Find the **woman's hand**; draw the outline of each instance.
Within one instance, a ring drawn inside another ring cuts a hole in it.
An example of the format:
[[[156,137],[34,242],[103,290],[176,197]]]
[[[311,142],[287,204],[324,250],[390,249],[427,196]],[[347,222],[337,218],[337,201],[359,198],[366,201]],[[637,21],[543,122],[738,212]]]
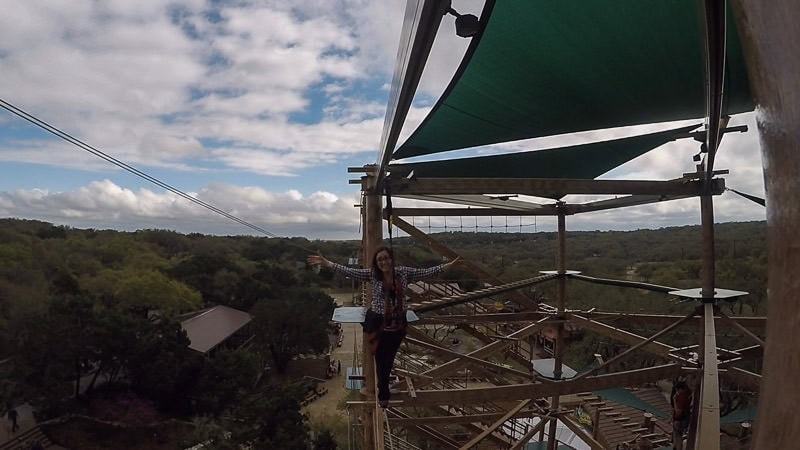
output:
[[[458,263],[460,264],[461,258],[459,255],[457,258],[445,264],[445,270],[449,269],[453,266]]]
[[[313,266],[315,266],[320,265],[326,267],[328,267],[332,264],[327,259],[320,255],[309,255],[307,258],[307,263]]]

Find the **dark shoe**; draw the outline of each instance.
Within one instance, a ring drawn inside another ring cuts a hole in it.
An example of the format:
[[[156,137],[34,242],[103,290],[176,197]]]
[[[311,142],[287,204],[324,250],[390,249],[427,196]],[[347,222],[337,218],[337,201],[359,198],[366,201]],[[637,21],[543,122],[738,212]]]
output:
[[[385,409],[388,408],[389,404],[389,401],[387,400],[381,400],[380,399],[379,404],[380,407]]]

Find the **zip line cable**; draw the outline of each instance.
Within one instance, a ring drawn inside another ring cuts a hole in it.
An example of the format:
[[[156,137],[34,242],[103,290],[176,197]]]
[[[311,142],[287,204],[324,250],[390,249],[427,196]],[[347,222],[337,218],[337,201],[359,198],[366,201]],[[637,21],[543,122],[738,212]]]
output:
[[[766,206],[765,201],[765,199],[749,194],[742,192],[732,188],[726,188],[726,190],[731,191],[739,195],[760,205],[765,207]]]
[[[254,230],[272,238],[279,238],[280,236],[262,227],[255,225],[204,201],[190,195],[175,187],[152,176],[82,141],[0,98],[0,107],[44,130],[102,159],[185,199],[224,217]],[[289,243],[306,251],[314,251],[294,243]]]

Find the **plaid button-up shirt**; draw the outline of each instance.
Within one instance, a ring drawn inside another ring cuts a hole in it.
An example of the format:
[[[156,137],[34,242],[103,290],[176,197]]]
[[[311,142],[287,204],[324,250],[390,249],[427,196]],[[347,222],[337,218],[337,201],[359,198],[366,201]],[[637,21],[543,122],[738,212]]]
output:
[[[372,296],[371,298],[370,309],[379,314],[384,314],[384,304],[385,304],[383,280],[375,280],[372,269],[362,269],[352,268],[336,263],[331,263],[330,268],[334,271],[345,275],[359,281],[368,282],[372,282],[371,291]],[[407,304],[404,300],[405,287],[410,283],[429,278],[442,272],[445,265],[441,264],[427,268],[416,268],[404,266],[395,266],[395,273],[396,291],[403,301],[404,311],[407,309]]]

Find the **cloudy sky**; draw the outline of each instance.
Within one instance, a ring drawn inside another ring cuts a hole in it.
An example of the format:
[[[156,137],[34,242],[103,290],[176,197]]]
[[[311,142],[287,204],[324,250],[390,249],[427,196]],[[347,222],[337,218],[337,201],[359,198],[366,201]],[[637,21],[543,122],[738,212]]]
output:
[[[358,192],[345,168],[375,162],[406,0],[179,0],[172,2],[157,0],[79,2],[64,0],[0,0],[0,99],[18,107],[102,151],[212,205],[279,235],[329,239],[351,239],[359,237]],[[53,136],[0,109],[0,217],[30,218],[79,227],[126,229],[157,228],[216,234],[252,234],[251,230],[189,202]],[[618,211],[569,218],[569,229],[635,229],[699,223],[698,200],[689,200],[627,209],[623,222]],[[454,35],[452,18],[445,19],[403,134],[409,135],[450,80],[469,42]],[[752,114],[733,117],[732,124],[749,124],[751,132],[726,136],[715,167],[731,169],[727,186],[763,197],[763,184],[757,134]],[[692,156],[699,149],[690,142],[673,142],[610,173],[602,178],[669,179],[693,170]],[[517,142],[475,152],[528,150],[661,129],[661,125]],[[717,221],[764,220],[764,209],[729,192],[715,199]],[[480,13],[481,0],[455,0],[458,11]],[[538,218],[536,231],[553,231],[554,219]],[[524,231],[534,231],[532,219],[523,219]],[[442,226],[442,218],[431,218],[433,226]],[[493,224],[505,224],[505,218],[495,218]]]

